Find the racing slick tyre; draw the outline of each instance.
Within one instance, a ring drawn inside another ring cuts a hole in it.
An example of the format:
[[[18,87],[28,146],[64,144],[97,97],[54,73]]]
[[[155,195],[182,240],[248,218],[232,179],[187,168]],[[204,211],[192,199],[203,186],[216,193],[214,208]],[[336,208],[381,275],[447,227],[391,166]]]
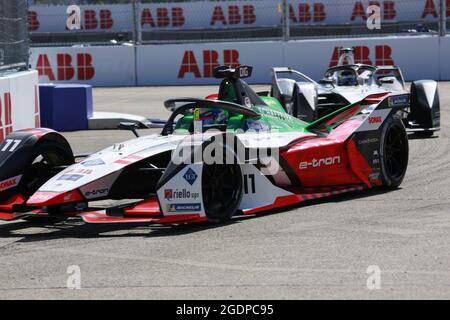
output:
[[[397,114],[387,119],[383,126],[381,134],[380,160],[381,168],[381,178],[384,187],[388,189],[395,189],[399,187],[403,180],[407,170],[409,155],[409,148],[407,132],[401,119]]]
[[[202,189],[204,208],[206,216],[211,223],[223,223],[230,219],[238,209],[242,198],[242,176],[241,169],[238,163],[232,164],[217,164],[215,163],[210,165],[206,164],[203,166],[202,181]]]
[[[438,85],[436,81],[428,80],[421,80],[419,81],[414,81],[411,85],[411,103],[410,112],[407,117],[408,126],[412,129],[420,129],[415,134],[416,136],[427,137],[433,136],[435,129],[440,128],[440,103]],[[420,131],[421,128],[424,131]]]
[[[57,167],[68,165],[74,163],[73,156],[67,153],[57,142],[51,141],[43,141],[36,145],[33,151],[31,163],[25,171],[19,186],[21,194],[27,197],[31,196],[35,192],[49,179],[53,176]],[[32,222],[54,222],[60,219],[54,216],[30,216],[22,219]]]
[[[53,176],[57,167],[73,164],[74,160],[72,155],[67,153],[57,142],[51,141],[42,141],[35,146],[31,158],[32,159],[28,167],[25,171],[19,186],[20,191],[23,195],[28,197],[38,190],[47,180]]]

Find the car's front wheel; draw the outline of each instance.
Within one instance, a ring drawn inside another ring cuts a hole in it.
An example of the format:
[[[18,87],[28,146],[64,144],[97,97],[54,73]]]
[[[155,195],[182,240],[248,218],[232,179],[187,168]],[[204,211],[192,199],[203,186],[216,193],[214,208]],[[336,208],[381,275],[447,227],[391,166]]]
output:
[[[209,221],[215,223],[221,223],[229,220],[238,209],[242,198],[242,174],[239,164],[213,164],[209,165],[205,164],[203,168],[202,179],[202,187],[204,210]]]

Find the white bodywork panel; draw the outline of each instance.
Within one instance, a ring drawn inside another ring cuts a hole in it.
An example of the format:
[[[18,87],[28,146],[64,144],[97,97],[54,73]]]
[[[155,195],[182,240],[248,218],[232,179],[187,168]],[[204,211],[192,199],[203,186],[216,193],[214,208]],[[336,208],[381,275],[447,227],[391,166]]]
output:
[[[110,188],[124,167],[138,161],[159,153],[175,149],[178,144],[185,136],[168,136],[150,135],[148,136],[116,144],[97,153],[93,154],[81,162],[73,165],[56,175],[42,186],[38,191],[65,192],[93,183],[97,181],[95,185],[103,186],[101,188]],[[104,183],[96,180],[106,178]],[[84,188],[83,187],[82,192],[90,192]],[[106,176],[113,175],[110,177]]]
[[[252,164],[240,165],[243,175],[243,180],[244,188],[243,197],[240,206],[241,210],[256,208],[273,204],[277,197],[291,195],[293,194],[272,184],[268,178]]]
[[[181,142],[188,143],[192,136],[180,135],[161,136],[157,135],[150,135],[114,145],[90,156],[83,161],[73,165],[59,173],[42,186],[38,191],[45,192],[56,192],[61,193],[79,189],[87,200],[93,200],[106,197],[110,191],[112,186],[125,167],[146,158],[163,152],[175,150]],[[199,162],[186,166],[157,191],[158,200],[165,216],[196,213],[204,216],[202,189],[202,172],[203,164]],[[241,209],[253,208],[272,204],[278,196],[289,195],[290,193],[275,186],[252,164],[242,164],[243,177],[252,175],[256,188],[243,195]],[[286,146],[293,141],[306,136],[313,136],[313,134],[300,132],[264,132],[260,133],[250,132],[236,135],[246,148],[257,149],[275,149]],[[197,145],[209,139],[214,135],[223,134],[215,132],[209,132],[202,135],[197,135],[193,140]]]
[[[202,175],[203,163],[197,163],[185,167],[180,171],[158,190],[157,194],[160,205],[163,212],[164,216],[168,216],[180,214],[200,214],[201,216],[205,216],[202,192]]]

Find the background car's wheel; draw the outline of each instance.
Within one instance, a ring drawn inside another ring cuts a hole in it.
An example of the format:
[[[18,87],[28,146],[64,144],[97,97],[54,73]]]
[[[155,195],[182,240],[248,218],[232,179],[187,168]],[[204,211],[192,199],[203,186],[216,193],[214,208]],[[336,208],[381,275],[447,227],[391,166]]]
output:
[[[202,179],[202,188],[204,208],[206,215],[211,223],[220,223],[229,220],[238,209],[242,198],[242,174],[239,164],[213,164],[209,165],[205,164],[203,168]]]
[[[409,150],[408,137],[404,125],[399,116],[395,115],[387,119],[383,127],[381,135],[381,147],[380,151],[381,171],[383,186],[390,189],[394,189],[400,186],[405,176],[408,164],[409,154]]]
[[[57,167],[67,165],[73,164],[74,160],[72,155],[67,153],[57,142],[51,141],[44,141],[38,144],[37,144],[33,151],[30,163],[24,172],[24,174],[19,186],[21,194],[28,197],[38,190],[44,183],[54,175]]]

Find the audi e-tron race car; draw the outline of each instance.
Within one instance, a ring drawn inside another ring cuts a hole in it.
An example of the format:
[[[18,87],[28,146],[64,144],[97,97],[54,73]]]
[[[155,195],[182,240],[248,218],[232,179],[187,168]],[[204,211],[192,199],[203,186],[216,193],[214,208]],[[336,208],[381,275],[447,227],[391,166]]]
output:
[[[421,80],[412,82],[410,91],[408,91],[400,68],[396,66],[374,66],[355,63],[353,48],[343,48],[337,66],[329,68],[326,72],[323,79],[317,82],[300,72],[289,68],[272,68],[272,83],[271,96],[277,98],[288,113],[305,121],[313,121],[341,108],[351,103],[355,103],[372,94],[391,92],[409,94],[405,98],[410,106],[400,114],[408,132],[419,134],[423,136],[432,136],[434,132],[440,130],[440,105],[437,82],[432,80]]]
[[[84,158],[74,156],[68,143],[62,135],[52,130],[39,128],[13,132],[0,144],[0,218],[5,220],[79,216],[87,223],[109,223],[132,222],[155,223],[182,223],[202,221],[223,222],[237,213],[252,214],[313,199],[375,187],[396,188],[402,183],[408,164],[408,140],[404,125],[399,115],[409,104],[409,94],[383,92],[366,95],[360,100],[344,106],[315,121],[305,122],[288,114],[275,98],[257,95],[242,79],[251,76],[252,67],[242,66],[237,68],[220,67],[215,70],[215,76],[222,79],[219,92],[205,99],[186,98],[166,101],[165,105],[172,113],[161,133],[141,137],[114,145]],[[99,200],[121,200],[120,205],[99,205]],[[134,130],[131,124],[121,126]]]

